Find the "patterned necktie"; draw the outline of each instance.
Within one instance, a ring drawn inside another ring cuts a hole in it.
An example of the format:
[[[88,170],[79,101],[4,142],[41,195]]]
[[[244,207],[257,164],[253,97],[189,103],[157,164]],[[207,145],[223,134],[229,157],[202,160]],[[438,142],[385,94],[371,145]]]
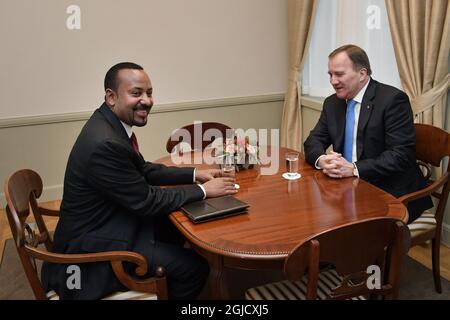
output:
[[[349,100],[347,103],[346,119],[345,130],[344,142],[343,155],[345,159],[349,162],[352,162],[353,139],[353,138],[355,119],[355,105],[358,103],[354,100]]]
[[[131,140],[132,145],[135,152],[139,154],[139,148],[136,136],[133,132],[130,138]]]

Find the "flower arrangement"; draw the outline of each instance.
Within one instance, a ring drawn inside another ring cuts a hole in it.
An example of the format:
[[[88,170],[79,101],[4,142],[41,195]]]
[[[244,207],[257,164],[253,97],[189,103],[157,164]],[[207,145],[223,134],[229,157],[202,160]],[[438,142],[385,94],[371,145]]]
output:
[[[235,165],[236,171],[253,168],[255,164],[259,164],[259,152],[258,145],[252,145],[249,141],[249,136],[242,138],[235,136],[231,139],[226,139],[223,146],[223,151],[222,158],[224,159],[229,156],[233,156],[233,161]]]

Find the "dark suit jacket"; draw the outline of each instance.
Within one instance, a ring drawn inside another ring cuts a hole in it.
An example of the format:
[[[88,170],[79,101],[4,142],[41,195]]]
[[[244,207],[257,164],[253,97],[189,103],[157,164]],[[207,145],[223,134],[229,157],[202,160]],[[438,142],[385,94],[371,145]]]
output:
[[[203,198],[203,192],[199,186],[193,184],[193,168],[172,168],[162,165],[145,162],[142,156],[133,151],[131,142],[118,118],[104,103],[100,108],[95,111],[82,130],[71,152],[66,169],[64,184],[64,191],[59,220],[54,236],[54,252],[63,253],[85,253],[115,250],[132,250],[137,246],[136,239],[148,239],[148,245],[140,246],[148,248],[148,252],[141,252],[149,262],[152,258],[154,230],[155,226],[153,222],[156,217],[167,215],[185,203]],[[47,264],[43,265],[42,278],[46,290],[53,289],[64,299],[96,299],[123,288],[116,279],[109,263],[90,263],[78,265],[81,269],[81,290],[69,290],[66,285],[67,276],[67,265]],[[162,189],[157,185],[190,184],[190,185]]]
[[[356,164],[361,178],[397,197],[420,189],[425,186],[425,181],[416,162],[415,153],[415,134],[412,111],[407,94],[393,87],[383,84],[371,79],[363,98],[361,106],[357,131],[357,159]],[[319,156],[325,154],[327,148],[332,145],[335,152],[343,153],[344,136],[346,113],[346,101],[338,98],[335,94],[330,96],[324,101],[323,110],[318,122],[304,143],[305,156],[308,162],[313,165]],[[423,210],[433,207],[430,197],[411,202],[408,206],[409,217],[410,221],[416,219]]]

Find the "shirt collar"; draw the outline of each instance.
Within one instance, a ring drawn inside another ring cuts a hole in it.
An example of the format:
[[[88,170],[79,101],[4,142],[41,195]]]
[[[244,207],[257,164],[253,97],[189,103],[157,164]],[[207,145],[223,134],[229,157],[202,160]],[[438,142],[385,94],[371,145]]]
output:
[[[368,80],[365,86],[364,86],[352,100],[356,101],[357,103],[361,104],[365,93],[368,86],[371,80],[371,78],[369,78],[369,82]]]
[[[131,138],[132,132],[132,127],[125,123],[121,121],[120,122],[124,128],[129,138]]]

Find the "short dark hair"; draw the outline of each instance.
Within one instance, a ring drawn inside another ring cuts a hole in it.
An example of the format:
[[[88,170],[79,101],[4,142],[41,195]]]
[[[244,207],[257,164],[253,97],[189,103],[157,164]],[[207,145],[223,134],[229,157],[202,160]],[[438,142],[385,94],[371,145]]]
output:
[[[369,59],[365,51],[361,48],[355,45],[349,44],[350,45],[345,45],[338,48],[331,52],[328,58],[331,58],[341,52],[346,52],[350,60],[353,62],[353,70],[358,71],[365,67],[369,76],[373,73],[372,72],[370,65]]]
[[[104,82],[104,86],[105,92],[108,88],[116,92],[118,87],[117,75],[120,70],[127,69],[143,70],[143,67],[137,64],[130,62],[121,62],[111,67],[108,71],[105,76]]]

